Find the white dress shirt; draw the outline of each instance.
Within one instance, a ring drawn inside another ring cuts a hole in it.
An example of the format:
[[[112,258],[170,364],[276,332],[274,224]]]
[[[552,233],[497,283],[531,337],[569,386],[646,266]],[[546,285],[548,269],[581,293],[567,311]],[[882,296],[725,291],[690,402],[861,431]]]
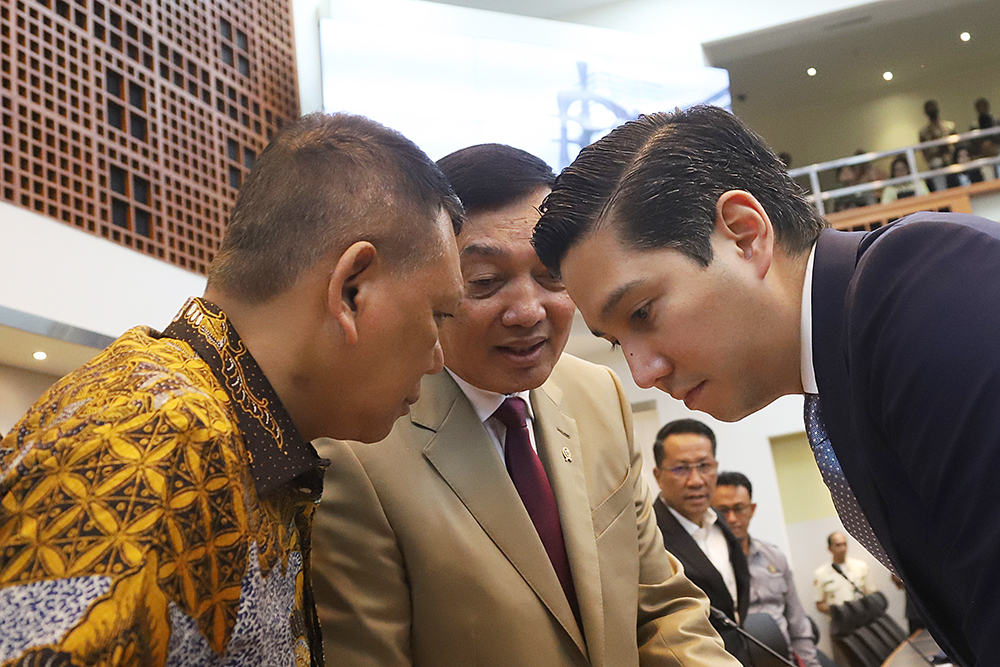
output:
[[[684,529],[688,532],[722,577],[733,600],[734,609],[738,608],[738,595],[735,574],[730,558],[729,547],[721,528],[717,524],[718,518],[716,512],[710,508],[706,512],[700,527],[682,515],[664,501],[668,508]]]
[[[447,372],[451,375],[470,402],[480,420],[484,425],[493,442],[502,461],[505,461],[504,451],[506,430],[505,425],[492,416],[508,396],[515,396],[523,399],[527,407],[527,415],[526,419],[531,447],[538,453],[533,428],[533,411],[528,391],[507,395],[481,389],[465,381],[446,368]]]
[[[814,244],[808,258],[802,293],[800,335],[801,352],[800,357],[801,374],[803,389],[806,394],[819,394],[813,359],[812,336],[812,289],[816,244]]]

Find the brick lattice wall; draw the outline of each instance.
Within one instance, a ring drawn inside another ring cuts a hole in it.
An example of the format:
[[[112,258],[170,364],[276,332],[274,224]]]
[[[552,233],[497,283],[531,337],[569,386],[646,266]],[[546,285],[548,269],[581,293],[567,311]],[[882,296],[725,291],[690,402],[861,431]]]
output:
[[[2,140],[0,195],[4,200],[184,268],[203,274],[218,245],[239,185],[274,131],[299,114],[290,0],[232,0],[217,2],[186,0],[3,0],[0,10],[0,105]]]

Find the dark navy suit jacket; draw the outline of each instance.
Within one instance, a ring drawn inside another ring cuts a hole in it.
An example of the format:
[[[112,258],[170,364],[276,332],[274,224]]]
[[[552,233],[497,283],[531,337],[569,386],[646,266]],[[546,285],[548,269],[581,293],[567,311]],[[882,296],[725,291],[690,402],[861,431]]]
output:
[[[737,603],[734,607],[731,594],[720,573],[687,531],[670,511],[662,497],[658,496],[653,504],[658,526],[663,536],[665,548],[683,564],[685,575],[708,595],[711,606],[721,609],[731,620],[736,618],[734,611],[738,610],[740,624],[747,617],[749,604],[750,578],[747,560],[740,544],[731,531],[723,518],[719,516],[718,523],[726,539],[737,585]],[[725,649],[745,665],[750,665],[747,644],[736,630],[726,626],[712,617],[711,622],[725,642]]]
[[[814,363],[820,395],[821,416],[849,484],[896,569],[911,590],[936,639],[953,656],[969,666],[995,664],[1000,657],[1000,223],[962,214],[918,213],[870,233],[823,232],[817,244],[812,290]]]

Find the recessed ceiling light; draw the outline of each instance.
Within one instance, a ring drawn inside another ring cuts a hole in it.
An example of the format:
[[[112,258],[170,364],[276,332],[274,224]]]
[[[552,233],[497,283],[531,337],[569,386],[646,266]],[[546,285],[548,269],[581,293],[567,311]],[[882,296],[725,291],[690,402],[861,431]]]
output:
[[[960,34],[960,39],[965,42],[969,42],[971,38],[971,34],[969,32],[965,31]]]
[[[887,81],[891,81],[893,78],[893,74],[891,71],[887,71],[883,73],[883,79]]]
[[[42,361],[46,359],[47,358],[47,354],[43,351],[37,351],[32,354],[34,359],[38,361]]]
[[[814,67],[809,67],[807,70],[807,75],[811,77],[816,76],[818,70]]]

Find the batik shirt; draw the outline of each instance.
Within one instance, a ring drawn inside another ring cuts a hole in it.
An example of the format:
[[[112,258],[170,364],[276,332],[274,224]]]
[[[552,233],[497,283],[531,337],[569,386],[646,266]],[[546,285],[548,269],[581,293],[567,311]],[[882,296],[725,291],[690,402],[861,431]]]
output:
[[[0,444],[0,665],[283,665],[320,665],[323,660],[309,574],[309,540],[312,514],[320,496],[323,461],[299,435],[278,398],[223,312],[207,301],[192,298],[163,335],[143,327],[131,329],[90,362],[56,383],[29,411]]]

